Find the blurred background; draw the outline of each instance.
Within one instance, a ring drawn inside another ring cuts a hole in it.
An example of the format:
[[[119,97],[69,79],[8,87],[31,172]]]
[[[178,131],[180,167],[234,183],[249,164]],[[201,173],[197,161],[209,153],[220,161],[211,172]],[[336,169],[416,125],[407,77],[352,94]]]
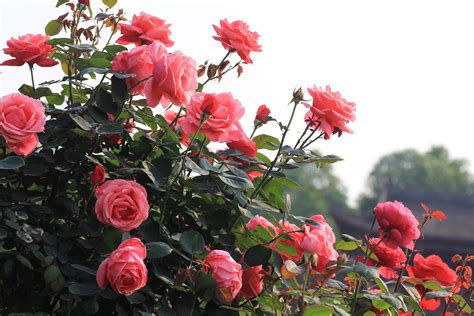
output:
[[[223,18],[244,20],[259,34],[263,52],[252,54],[254,65],[246,65],[240,80],[233,72],[219,83],[209,85],[207,91],[230,91],[247,108],[242,124],[250,134],[257,106],[265,103],[272,111],[272,116],[285,120],[289,113],[288,105],[294,88],[329,85],[349,100],[357,103],[357,120],[349,125],[356,132],[316,143],[314,149],[324,155],[336,154],[345,160],[321,169],[313,165],[291,172],[291,176],[302,184],[303,190],[291,191],[293,212],[300,215],[325,214],[342,231],[360,238],[370,222],[371,211],[379,200],[401,200],[417,214],[422,214],[421,202],[447,213],[446,222],[429,224],[421,246],[426,254],[437,251],[447,260],[454,253],[474,253],[474,238],[470,231],[473,224],[474,196],[472,132],[474,72],[473,13],[474,2],[461,0],[452,2],[427,0],[386,2],[377,0],[303,1],[204,1],[120,0],[114,9],[123,8],[131,20],[133,13],[144,11],[172,23],[173,50],[181,50],[200,64],[207,60],[216,63],[226,54],[219,43],[212,39],[214,32],[211,26]],[[0,0],[0,46],[5,48],[8,38],[30,33],[42,33],[47,22],[66,12],[64,7],[55,8],[56,0]],[[27,66],[18,67],[0,67],[0,96],[13,92],[30,79]],[[35,74],[37,83],[63,76],[60,66],[49,68],[37,68]],[[292,128],[289,142],[293,143],[303,130],[304,109],[300,108],[299,121]],[[261,132],[276,134],[280,129],[268,123]],[[91,0],[93,7],[104,7],[99,0]],[[8,58],[0,52],[0,61]]]

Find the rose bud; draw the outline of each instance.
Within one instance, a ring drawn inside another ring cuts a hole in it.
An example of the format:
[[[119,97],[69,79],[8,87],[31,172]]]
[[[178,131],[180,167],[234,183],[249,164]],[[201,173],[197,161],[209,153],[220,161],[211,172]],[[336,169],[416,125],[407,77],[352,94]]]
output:
[[[98,185],[104,182],[106,178],[106,172],[104,168],[102,166],[98,165],[94,168],[94,169],[92,173],[90,174],[90,178],[91,182],[95,185]]]
[[[261,123],[265,124],[268,122],[270,113],[271,113],[270,109],[267,108],[266,105],[262,105],[258,108],[255,119]]]

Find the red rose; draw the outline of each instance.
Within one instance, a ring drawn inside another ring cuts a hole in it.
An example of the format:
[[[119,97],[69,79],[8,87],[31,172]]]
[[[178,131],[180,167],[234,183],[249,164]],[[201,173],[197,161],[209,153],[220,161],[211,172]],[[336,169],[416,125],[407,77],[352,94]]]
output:
[[[106,172],[104,168],[102,166],[98,165],[97,165],[91,174],[90,177],[91,182],[95,185],[98,185],[104,182],[106,178],[105,179]]]
[[[171,24],[167,24],[166,21],[154,16],[141,12],[138,16],[134,15],[130,25],[122,23],[118,25],[122,35],[117,41],[118,44],[134,44],[138,46],[145,44],[149,44],[154,41],[157,40],[164,44],[165,46],[170,47],[174,44],[172,40],[169,37],[171,33],[169,29]]]
[[[51,45],[44,43],[50,39],[50,36],[40,35],[26,34],[28,35],[21,36],[17,39],[12,38],[6,42],[8,47],[4,49],[4,53],[13,57],[14,58],[3,62],[1,65],[12,66],[20,66],[26,63],[30,65],[36,64],[42,67],[48,67],[56,65],[58,62],[48,57],[56,50]]]
[[[228,252],[221,250],[213,250],[203,260],[205,270],[211,273],[215,280],[216,280],[219,291],[218,299],[226,303],[230,303],[238,294],[242,286],[242,266],[232,258]]]
[[[105,289],[108,284],[109,284],[115,292],[124,295],[130,295],[137,290],[144,287],[147,282],[147,269],[143,261],[146,257],[146,248],[140,240],[136,238],[130,238],[120,244],[118,248],[110,254],[110,257],[103,261],[99,267],[96,274],[96,282],[101,289]]]
[[[378,260],[377,262],[369,258],[367,264],[373,266],[378,266],[380,273],[384,278],[391,279],[397,278],[398,274],[394,269],[400,269],[406,260],[406,256],[403,251],[400,247],[394,248],[388,246],[383,242],[379,243],[381,238],[371,238],[369,241],[369,248],[372,249],[378,244],[378,246],[372,251],[376,256]]]
[[[203,114],[203,106],[207,109],[215,109],[208,113],[208,117],[202,126],[200,130],[202,134],[212,141],[225,142],[230,142],[238,140],[242,138],[242,129],[238,120],[242,117],[245,111],[239,101],[233,98],[231,93],[210,94],[202,93],[198,93],[192,97],[190,104],[187,107],[187,112],[182,124],[183,131],[192,136],[198,130]],[[216,106],[209,106],[209,103],[214,103]]]
[[[248,25],[244,22],[239,20],[232,22],[230,22],[226,19],[220,21],[220,27],[213,25],[214,28],[218,36],[214,36],[213,38],[221,42],[224,48],[230,51],[236,51],[239,56],[247,63],[251,64],[253,62],[250,57],[251,51],[259,52],[261,51],[261,47],[258,42],[259,35],[255,32],[251,32],[248,28]]]
[[[149,206],[147,199],[147,193],[144,187],[134,181],[118,179],[119,180],[108,180],[97,188],[95,193],[97,200],[95,206],[95,210],[97,218],[101,223],[112,226],[123,232],[129,231],[137,227],[148,218]]]
[[[6,141],[8,148],[17,155],[28,155],[35,150],[38,143],[38,137],[36,133],[43,132],[46,118],[44,105],[39,101],[19,93],[14,93],[0,98],[0,133]]]
[[[414,257],[413,262],[413,266],[407,266],[407,272],[410,277],[421,279],[422,281],[433,280],[438,282],[443,286],[452,286],[457,279],[456,272],[449,267],[438,255],[430,255],[425,258],[420,254],[417,253]],[[428,298],[424,297],[420,303],[420,306],[424,309],[432,311],[436,310],[440,305],[441,303],[439,298]],[[420,296],[424,291],[423,286],[417,286]]]
[[[264,124],[265,124],[268,122],[269,116],[271,113],[270,109],[267,108],[266,105],[261,105],[258,109],[256,115],[256,120]]]
[[[307,90],[313,98],[312,104],[306,103],[305,104],[309,109],[305,117],[305,121],[311,128],[323,131],[325,139],[329,139],[332,134],[345,132],[352,133],[352,130],[346,126],[347,122],[355,120],[355,104],[344,99],[339,92],[332,92],[330,86],[326,86],[326,90],[316,86]]]
[[[392,202],[378,203],[374,210],[375,216],[380,227],[379,232],[381,237],[383,238],[386,245],[394,248],[401,246],[411,249],[413,249],[414,241],[418,239],[421,233],[418,228],[419,223],[413,214],[411,210],[406,207],[401,202],[396,201]]]
[[[243,271],[242,280],[242,287],[240,291],[241,296],[246,299],[254,297],[258,295],[262,292],[263,288],[263,279],[265,275],[265,271],[263,269],[261,265],[257,266],[249,267]]]

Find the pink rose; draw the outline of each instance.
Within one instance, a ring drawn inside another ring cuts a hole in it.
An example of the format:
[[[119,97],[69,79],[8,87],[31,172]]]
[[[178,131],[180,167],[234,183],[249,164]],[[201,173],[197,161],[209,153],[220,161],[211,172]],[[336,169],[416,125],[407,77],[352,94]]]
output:
[[[336,240],[335,235],[332,229],[321,214],[309,217],[320,225],[315,226],[308,224],[304,225],[305,229],[305,233],[312,238],[307,241],[305,246],[316,252],[311,252],[317,254],[318,258],[318,262],[316,270],[321,272],[325,271],[326,266],[332,261],[336,261],[338,257],[338,253],[334,248],[334,244]],[[309,246],[309,241],[318,241],[320,245],[319,246],[315,245]],[[303,237],[301,248],[305,238]],[[306,233],[307,229],[309,233]]]
[[[313,233],[309,231],[309,226],[305,226],[305,230],[303,238],[300,245],[301,251],[302,249],[305,253],[314,254],[315,254],[320,251],[323,245],[324,241],[324,237],[317,233]]]
[[[198,93],[192,97],[191,102],[186,108],[187,112],[182,124],[183,131],[192,136],[198,129],[201,122],[201,118],[205,114],[208,116],[200,130],[209,140],[221,142],[231,142],[241,139],[242,135],[242,128],[238,121],[243,115],[245,111],[239,101],[234,99],[231,93],[210,94],[202,93]],[[203,112],[205,108],[209,113]]]
[[[242,132],[241,138],[227,143],[229,149],[235,149],[241,151],[244,156],[251,157],[256,157],[257,153],[257,148],[255,142],[253,141],[244,134]],[[244,161],[238,160],[243,164],[248,166],[248,162],[244,163]]]
[[[129,231],[137,227],[148,218],[149,205],[147,199],[147,193],[144,187],[132,180],[126,180],[119,179],[115,180],[108,180],[97,188],[95,193],[97,200],[95,206],[95,210],[97,218],[103,224],[112,226],[123,232]]]
[[[240,291],[240,296],[246,299],[254,297],[258,295],[262,292],[264,284],[263,283],[263,279],[265,275],[265,271],[263,269],[261,265],[258,266],[249,267],[243,271],[242,280],[242,287]]]
[[[90,178],[91,182],[95,185],[98,185],[102,183],[106,180],[106,172],[103,166],[97,165],[94,169],[92,173],[90,174]]]
[[[261,123],[265,124],[268,122],[269,116],[271,113],[270,109],[268,109],[266,105],[261,105],[257,110],[256,116],[255,119]]]
[[[38,143],[38,138],[37,133],[44,131],[45,119],[45,109],[42,102],[19,93],[13,93],[0,98],[0,133],[6,141],[8,148],[17,155],[22,155],[26,156],[34,151]]]
[[[140,46],[128,51],[122,51],[112,60],[112,70],[116,72],[121,72],[136,75],[133,77],[126,78],[126,84],[129,89],[133,87],[132,94],[144,94],[145,79],[151,77],[153,70],[153,63],[150,55],[148,46]]]
[[[154,64],[152,79],[148,80],[145,86],[145,95],[147,99],[147,103],[150,107],[154,107],[160,103],[165,107],[172,103],[179,106],[183,106],[187,105],[198,86],[197,79],[197,71],[195,61],[190,57],[184,55],[179,50],[170,54],[166,54],[166,49],[160,43],[155,41],[156,48],[151,52],[152,60]]]
[[[267,230],[269,230],[270,227],[275,233],[277,230],[273,224],[265,218],[259,215],[256,215],[256,216],[252,218],[247,222],[246,226],[248,230],[254,230],[258,227],[256,226],[260,226],[266,229]],[[272,236],[274,234],[270,232],[272,231],[269,231]]]
[[[130,25],[122,23],[118,25],[122,35],[117,41],[118,44],[130,44],[132,43],[138,46],[151,43],[155,40],[159,41],[169,48],[175,43],[168,37],[171,35],[169,28],[171,24],[167,24],[166,21],[143,12],[138,15],[134,15]]]
[[[329,139],[332,134],[345,132],[352,133],[352,130],[346,126],[347,122],[355,120],[355,104],[344,99],[339,92],[332,92],[330,86],[326,86],[326,91],[316,86],[312,86],[314,87],[307,90],[313,98],[312,104],[304,103],[309,109],[304,119],[311,128],[323,131],[325,139]]]
[[[50,67],[56,65],[58,62],[48,57],[56,50],[51,45],[44,43],[51,38],[48,36],[37,34],[38,35],[28,34],[27,35],[21,36],[17,39],[12,38],[6,42],[8,47],[4,49],[4,53],[13,57],[14,58],[3,62],[1,65],[10,66],[20,66],[26,63],[30,65],[36,64],[42,67]]]
[[[377,262],[369,258],[367,264],[371,266],[375,266],[379,267],[380,274],[385,278],[390,279],[397,278],[398,274],[394,269],[400,269],[405,262],[406,261],[406,257],[403,251],[400,247],[394,248],[388,246],[383,242],[379,243],[381,238],[370,238],[369,241],[369,248],[372,249],[378,244],[378,246],[372,251],[376,256],[378,260]]]
[[[251,51],[259,52],[261,51],[261,47],[258,42],[259,35],[255,32],[251,32],[248,28],[248,25],[244,22],[239,20],[232,22],[230,22],[226,19],[220,21],[220,28],[214,24],[213,26],[218,36],[214,36],[213,38],[221,42],[224,48],[230,51],[236,51],[239,56],[247,63],[251,64],[253,62],[250,57]]]
[[[241,265],[232,258],[228,252],[221,250],[213,250],[203,260],[205,270],[211,273],[216,280],[219,291],[219,299],[226,303],[230,303],[238,294],[242,286],[242,274],[243,274]]]
[[[130,238],[120,244],[118,248],[105,260],[101,264],[98,269],[96,275],[96,282],[101,289],[105,289],[108,284],[109,284],[115,292],[124,295],[130,295],[137,290],[146,286],[147,280],[147,269],[143,261],[146,257],[146,248],[140,240],[136,238]]]
[[[297,231],[302,230],[298,226],[287,221],[280,220],[279,225],[276,229],[277,236],[278,236],[284,233],[289,233],[285,235],[291,239],[281,237],[271,244],[270,247],[277,252],[282,256],[283,261],[290,260],[295,262],[299,262],[302,258],[304,251],[299,247],[305,234]],[[289,253],[285,248],[288,246],[296,251],[296,254]]]
[[[379,231],[381,238],[383,238],[386,245],[394,248],[401,246],[411,249],[413,249],[413,241],[418,239],[420,236],[420,232],[418,228],[419,223],[413,214],[411,210],[406,207],[401,202],[396,201],[392,202],[378,203],[374,210],[375,216],[380,227]]]

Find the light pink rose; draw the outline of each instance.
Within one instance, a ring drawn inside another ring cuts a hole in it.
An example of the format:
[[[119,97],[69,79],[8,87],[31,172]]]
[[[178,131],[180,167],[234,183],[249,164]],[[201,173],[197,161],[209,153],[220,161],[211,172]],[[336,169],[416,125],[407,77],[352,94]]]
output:
[[[258,295],[262,292],[264,284],[263,279],[265,275],[265,271],[263,269],[261,265],[257,266],[249,267],[243,271],[242,282],[242,287],[239,294],[242,298],[248,299],[254,297]]]
[[[200,130],[209,140],[221,142],[231,142],[241,139],[242,129],[238,120],[242,117],[245,111],[239,101],[233,98],[231,93],[210,94],[202,93],[198,93],[192,97],[191,102],[186,108],[187,112],[182,124],[183,131],[192,136],[198,129],[201,121],[201,117],[205,114],[208,116],[206,120],[203,124]]]
[[[171,24],[166,23],[166,21],[154,16],[141,12],[138,16],[134,14],[131,24],[120,23],[119,26],[122,36],[117,41],[118,44],[130,44],[132,43],[138,46],[151,43],[155,40],[159,41],[169,48],[175,43],[168,37],[171,35],[169,28]]]
[[[241,265],[232,258],[228,252],[221,250],[213,250],[205,257],[203,261],[205,269],[212,274],[216,281],[219,291],[219,299],[226,303],[230,303],[238,294],[242,286],[242,276],[243,274]]]
[[[112,60],[112,70],[116,72],[121,72],[136,75],[133,77],[126,78],[126,84],[129,89],[133,87],[132,94],[144,94],[145,79],[151,77],[154,66],[150,55],[148,46],[140,46],[128,51],[122,51]]]
[[[147,199],[147,193],[144,187],[132,180],[126,180],[118,179],[116,180],[108,180],[97,188],[95,193],[97,200],[95,206],[95,210],[97,218],[103,224],[112,226],[123,232],[129,231],[137,227],[148,218],[149,212],[149,205]]]
[[[44,105],[39,101],[19,93],[13,93],[0,98],[0,133],[6,141],[8,148],[17,155],[28,155],[34,151],[38,143],[38,138],[37,133],[44,131],[44,127],[46,118]]]
[[[318,257],[318,263],[316,267],[316,271],[324,272],[326,267],[330,261],[336,261],[338,257],[338,253],[334,248],[334,244],[336,240],[335,235],[332,229],[326,221],[322,215],[314,215],[309,218],[313,220],[318,223],[318,226],[307,224],[304,225],[305,231],[305,235],[311,236],[311,239],[308,239],[304,246],[309,249],[314,250],[314,252]],[[309,246],[308,244],[310,240],[319,243],[319,245],[315,245]],[[304,242],[304,237],[302,242]]]
[[[110,257],[103,261],[99,267],[96,274],[96,282],[101,289],[105,289],[108,284],[109,284],[115,292],[124,295],[130,295],[137,290],[146,286],[147,280],[147,269],[143,261],[146,257],[146,248],[142,242],[136,238],[130,238],[120,244],[118,248],[110,254]]]
[[[421,233],[418,228],[419,222],[413,214],[411,210],[405,207],[403,203],[396,201],[392,202],[378,203],[374,210],[375,216],[380,227],[379,231],[381,238],[383,238],[386,245],[394,248],[401,246],[411,249],[413,249],[414,241],[418,239]]]
[[[247,63],[251,64],[253,62],[250,57],[251,51],[259,52],[261,51],[261,47],[258,42],[259,35],[255,32],[250,31],[247,24],[244,22],[239,20],[232,22],[230,22],[226,19],[220,21],[220,27],[213,25],[214,28],[218,36],[214,36],[213,38],[221,42],[224,48],[230,51],[236,51],[239,56]]]
[[[152,60],[154,64],[153,75],[152,79],[148,80],[145,86],[145,95],[147,99],[147,103],[150,107],[154,107],[160,103],[165,107],[172,103],[179,106],[185,106],[189,103],[191,98],[198,86],[196,63],[191,57],[185,56],[182,52],[178,51],[166,55],[166,48],[156,41],[156,47],[151,52]]]
[[[1,65],[10,66],[20,66],[26,63],[30,65],[36,64],[41,67],[50,67],[56,65],[58,62],[49,57],[55,50],[53,46],[45,43],[51,38],[48,36],[37,34],[26,34],[28,35],[21,36],[17,39],[12,38],[6,42],[8,47],[4,49],[4,53],[13,57],[14,58],[3,62]]]
[[[355,120],[355,103],[344,100],[339,92],[332,92],[330,86],[326,86],[326,90],[316,86],[312,86],[314,87],[307,90],[313,98],[312,104],[306,103],[305,104],[309,109],[305,117],[305,121],[311,128],[323,131],[325,139],[329,139],[331,135],[335,133],[342,134],[342,132],[352,133],[351,129],[346,126],[347,122]]]

